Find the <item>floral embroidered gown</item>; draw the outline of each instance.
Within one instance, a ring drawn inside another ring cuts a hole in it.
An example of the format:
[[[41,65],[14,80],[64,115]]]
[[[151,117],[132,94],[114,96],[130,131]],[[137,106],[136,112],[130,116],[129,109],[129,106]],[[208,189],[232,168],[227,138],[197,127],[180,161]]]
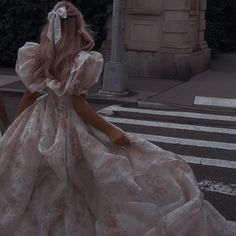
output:
[[[103,64],[101,53],[81,51],[75,59],[69,77],[65,82],[47,79],[32,80],[32,66],[34,62],[34,53],[39,44],[33,43],[27,43],[19,50],[16,70],[26,87],[31,91],[36,91],[44,94],[32,105],[23,112],[6,131],[0,142],[0,236],[153,236],[202,236],[229,235],[236,230],[235,224],[226,220],[205,200],[197,185],[195,178],[189,166],[178,156],[162,149],[149,142],[128,134],[132,144],[127,149],[112,145],[106,135],[92,127],[78,116],[71,106],[69,100],[70,95],[83,93],[99,79]]]

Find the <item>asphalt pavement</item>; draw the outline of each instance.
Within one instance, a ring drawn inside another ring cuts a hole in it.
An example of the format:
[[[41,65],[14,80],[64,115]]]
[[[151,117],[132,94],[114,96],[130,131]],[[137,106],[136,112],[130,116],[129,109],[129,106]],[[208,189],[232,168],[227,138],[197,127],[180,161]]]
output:
[[[236,153],[236,116],[228,115],[223,115],[217,111],[194,111],[191,109],[178,109],[162,107],[158,109],[153,109],[128,107],[116,105],[103,107],[99,112],[106,119],[127,132],[137,135],[139,137],[149,141],[164,149],[175,153],[181,156],[192,168],[197,179],[199,186],[203,192],[206,199],[229,220],[236,221],[236,163],[235,159]]]

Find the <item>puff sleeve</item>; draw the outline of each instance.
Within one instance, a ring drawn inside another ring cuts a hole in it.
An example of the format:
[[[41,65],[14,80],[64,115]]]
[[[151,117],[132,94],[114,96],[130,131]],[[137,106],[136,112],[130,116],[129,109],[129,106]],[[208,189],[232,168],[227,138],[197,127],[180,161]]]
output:
[[[40,78],[33,81],[32,76],[33,66],[35,61],[34,56],[37,49],[39,45],[36,43],[31,43],[27,42],[24,46],[20,48],[18,52],[18,56],[16,64],[16,71],[18,75],[22,81],[29,90],[33,92],[41,92],[49,90],[53,91],[57,96],[72,95],[79,95],[85,93],[92,86],[97,83],[101,74],[103,67],[103,58],[101,54],[97,52],[93,51],[82,51],[75,57],[74,62],[69,75],[64,81],[49,78],[41,79]]]
[[[103,67],[103,58],[101,54],[97,52],[93,51],[82,51],[74,58],[74,63],[70,72],[69,79],[68,77],[66,81],[62,81],[46,79],[46,86],[52,90],[57,96],[72,95],[76,95],[85,94],[90,87],[97,83],[101,74]]]
[[[40,92],[45,88],[45,84],[41,82],[32,80],[32,75],[34,60],[35,62],[34,56],[39,45],[39,44],[31,42],[26,42],[25,45],[18,50],[18,55],[15,69],[17,74],[21,79],[24,84],[30,91],[35,92]]]
[[[93,51],[89,52],[82,51],[76,59],[73,67],[71,71],[71,76],[73,77],[70,88],[68,91],[69,94],[78,95],[82,93],[86,93],[88,89],[98,82],[100,76],[103,68],[103,58],[101,54],[97,52]]]

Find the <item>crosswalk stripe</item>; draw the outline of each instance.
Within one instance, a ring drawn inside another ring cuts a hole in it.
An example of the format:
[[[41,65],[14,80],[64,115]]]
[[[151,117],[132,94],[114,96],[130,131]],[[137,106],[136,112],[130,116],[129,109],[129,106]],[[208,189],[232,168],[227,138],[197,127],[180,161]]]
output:
[[[230,150],[236,150],[236,143],[228,143],[212,141],[198,140],[182,138],[169,137],[167,136],[152,135],[137,133],[132,133],[130,134],[134,134],[143,139],[148,140],[152,142],[166,143],[171,144],[185,145],[199,147],[205,147],[217,149]]]
[[[236,108],[236,99],[220,98],[214,97],[210,97],[196,96],[194,100],[194,104],[197,105],[215,106],[222,107],[229,107]]]
[[[103,117],[108,121],[114,123],[118,123],[125,124],[146,126],[153,127],[159,127],[177,129],[191,130],[195,131],[208,132],[231,134],[236,135],[236,130],[232,129],[202,126],[190,125],[172,123],[141,120],[129,119],[125,118],[109,117]],[[155,142],[172,144],[187,145],[201,147],[207,147],[219,149],[230,150],[236,150],[236,143],[229,143],[212,141],[200,140],[188,139],[154,135],[142,134],[135,134],[144,139]],[[189,163],[203,165],[208,166],[225,168],[236,169],[236,161],[230,161],[218,159],[201,157],[189,156],[183,156],[181,155],[184,160]],[[114,107],[113,105],[109,108]],[[119,106],[114,106],[117,107]]]
[[[189,163],[203,165],[208,166],[225,168],[236,169],[236,162],[234,161],[230,161],[218,159],[210,158],[206,158],[191,156],[185,156],[181,155],[184,160]],[[137,120],[129,119],[123,119],[111,117],[105,117],[105,119],[111,122],[120,123],[126,123],[127,120],[129,120],[128,124],[134,124],[145,125],[143,124],[138,122],[136,123]]]
[[[227,121],[236,122],[236,117],[234,116],[217,115],[209,114],[198,113],[188,112],[180,112],[159,110],[143,109],[126,107],[122,107],[117,105],[112,105],[100,110],[100,112],[107,111],[117,111],[130,112],[144,114],[155,115],[170,116],[177,117],[194,118],[208,120],[223,121]]]
[[[206,191],[211,192],[224,194],[234,196],[236,196],[236,184],[232,184],[228,185],[222,182],[218,183],[214,181],[205,180],[200,182],[199,181],[198,185],[201,190],[202,191]]]
[[[178,129],[196,131],[207,132],[216,133],[229,134],[236,135],[236,129],[223,128],[211,127],[204,126],[190,125],[181,124],[165,122],[153,121],[140,120],[123,118],[109,117],[104,117],[107,121],[121,124],[125,124],[138,125],[154,127],[165,128]]]
[[[214,133],[236,135],[236,129],[213,127],[209,126],[195,125],[182,124],[171,122],[162,122],[128,118],[108,116],[103,116],[106,120],[113,123],[131,125],[139,125],[145,127],[149,127],[168,128],[172,129],[185,130]],[[169,116],[178,117],[193,118],[209,120],[214,120],[228,122],[226,121],[236,122],[236,117],[230,116],[217,115],[197,113],[191,112],[178,112],[158,110],[143,109],[124,107],[113,105],[101,110],[100,113],[106,115],[110,115],[114,111],[122,111],[126,112],[143,114],[154,115]],[[214,141],[200,140],[184,138],[180,138],[164,136],[144,134],[141,133],[129,132],[130,134],[134,134],[141,138],[152,142],[172,144],[193,146],[196,147],[204,147],[217,149],[230,150],[236,150],[236,143],[230,143]],[[232,169],[236,170],[236,161],[232,161],[212,158],[200,157],[188,155],[184,155],[178,154],[184,160],[190,164],[195,164],[204,166],[224,168],[228,169]],[[198,183],[199,187],[203,191],[224,194],[229,196],[236,197],[236,184],[226,184],[222,182],[217,182],[208,180],[204,180]]]
[[[236,169],[236,161],[231,161],[211,158],[207,158],[191,156],[186,156],[180,155],[185,161],[191,164],[195,164],[207,166],[214,167],[226,168],[231,169]]]

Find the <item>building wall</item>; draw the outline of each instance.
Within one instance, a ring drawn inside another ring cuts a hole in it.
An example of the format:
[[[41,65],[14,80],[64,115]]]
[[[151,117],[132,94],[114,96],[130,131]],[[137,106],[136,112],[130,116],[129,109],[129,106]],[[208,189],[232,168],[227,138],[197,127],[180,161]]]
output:
[[[128,63],[129,78],[139,77],[143,79],[148,78],[159,78],[187,80],[192,76],[207,69],[209,64],[210,52],[204,39],[206,0],[125,0],[124,17],[124,36],[125,58]],[[108,37],[102,48],[106,60],[108,61],[110,57],[111,44],[112,18],[110,17],[107,23]]]

